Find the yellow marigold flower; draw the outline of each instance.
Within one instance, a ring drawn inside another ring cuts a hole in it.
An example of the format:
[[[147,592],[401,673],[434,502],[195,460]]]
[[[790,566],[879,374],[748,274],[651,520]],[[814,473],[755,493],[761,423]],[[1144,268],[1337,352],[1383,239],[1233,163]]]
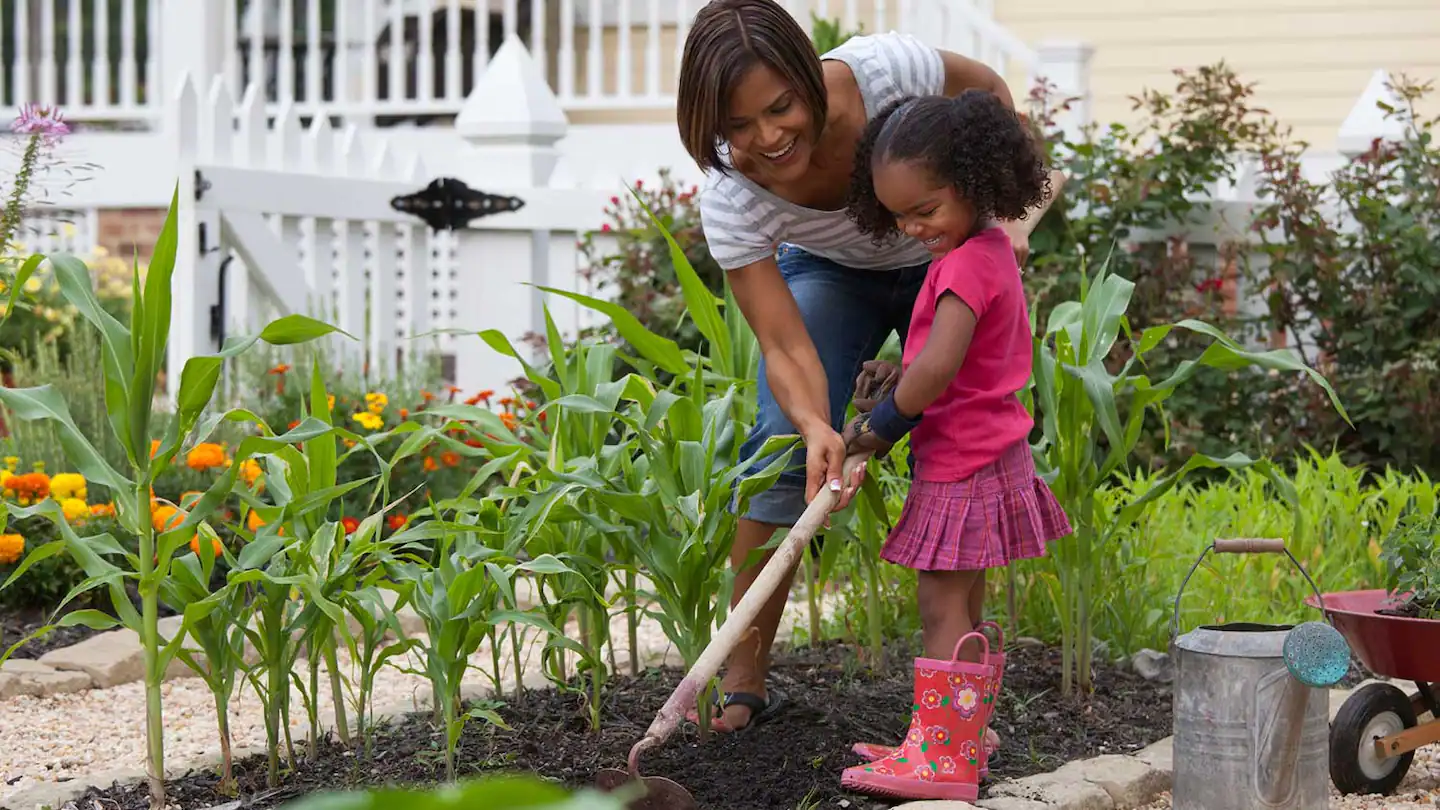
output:
[[[214,443],[202,443],[197,445],[187,454],[186,463],[192,469],[199,471],[225,466],[229,460],[226,456],[224,448]]]
[[[16,456],[7,456],[3,459],[5,468],[13,472],[17,467],[20,459]]]
[[[383,412],[388,404],[388,396],[382,393],[366,393],[365,398],[367,408],[370,412],[377,415]]]
[[[251,458],[242,462],[239,474],[246,484],[253,487],[263,474],[263,469],[257,460]]]
[[[371,412],[362,412],[353,415],[352,419],[364,428],[372,431],[380,429],[384,423],[382,418],[375,413]]]
[[[327,408],[333,412],[335,404],[335,395],[331,394],[327,394]]]
[[[76,498],[61,498],[60,505],[67,522],[74,523],[81,520],[89,515],[90,511],[87,503],[83,500]]]
[[[50,489],[53,497],[63,500],[71,498],[84,500],[88,497],[86,480],[82,475],[75,473],[61,473],[51,478]]]
[[[248,513],[247,526],[251,532],[256,532],[267,523],[260,517],[258,512],[252,510]]]
[[[25,546],[25,540],[23,536],[18,534],[0,534],[0,565],[16,563],[23,554]]]

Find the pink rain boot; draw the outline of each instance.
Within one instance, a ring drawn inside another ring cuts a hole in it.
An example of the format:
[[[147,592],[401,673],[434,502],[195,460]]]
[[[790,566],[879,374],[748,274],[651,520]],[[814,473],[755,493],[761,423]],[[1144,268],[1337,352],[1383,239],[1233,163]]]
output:
[[[1004,637],[1002,628],[995,621],[986,621],[976,625],[975,630],[979,631],[985,628],[993,629],[996,637],[996,645],[981,662],[994,668],[996,674],[993,694],[997,698],[1002,683],[1006,656],[1004,652]],[[852,746],[852,751],[866,761],[871,762],[889,755],[896,747],[862,742]],[[980,767],[980,781],[986,781],[989,776],[988,760],[995,754],[996,747],[987,740],[983,745],[985,760]]]
[[[994,708],[995,672],[990,666],[957,660],[961,646],[972,638],[982,643],[982,661],[989,657],[989,640],[983,633],[971,632],[958,642],[950,661],[916,658],[911,726],[904,742],[885,756],[870,763],[847,768],[842,775],[842,786],[855,791],[888,798],[975,801],[978,795],[980,762],[984,731]]]

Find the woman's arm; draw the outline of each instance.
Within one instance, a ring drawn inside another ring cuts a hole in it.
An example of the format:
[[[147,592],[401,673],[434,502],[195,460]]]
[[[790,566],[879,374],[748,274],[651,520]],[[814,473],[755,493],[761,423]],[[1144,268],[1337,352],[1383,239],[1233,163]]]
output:
[[[975,313],[957,294],[945,293],[939,299],[932,328],[919,354],[906,370],[894,394],[894,403],[901,415],[913,420],[941,395],[955,378],[961,368],[973,336],[977,321]]]
[[[768,383],[778,405],[804,439],[807,453],[807,504],[824,484],[839,489],[846,454],[844,442],[830,423],[827,376],[794,298],[773,257],[730,271],[728,276],[736,302],[755,335],[766,362]],[[842,488],[836,509],[845,508],[858,481]]]
[[[1015,109],[1013,97],[1004,79],[993,69],[981,62],[950,51],[939,49],[945,73],[944,94],[952,98],[969,89],[978,89],[989,90],[997,96],[1011,109]]]

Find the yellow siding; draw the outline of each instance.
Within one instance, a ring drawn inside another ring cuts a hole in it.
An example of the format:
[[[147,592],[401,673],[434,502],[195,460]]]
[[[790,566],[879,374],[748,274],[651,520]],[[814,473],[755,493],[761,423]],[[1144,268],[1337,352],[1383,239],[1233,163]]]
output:
[[[1318,150],[1333,148],[1337,131],[1377,68],[1426,80],[1440,79],[1440,3],[1435,0],[1230,0],[1092,0],[996,0],[996,20],[1032,46],[1048,39],[1085,41],[1096,48],[1091,70],[1095,121],[1134,122],[1129,98],[1145,89],[1173,90],[1175,67],[1192,69],[1225,60],[1246,83],[1256,83],[1256,101]],[[1433,98],[1427,112],[1440,111],[1440,98]],[[1023,74],[1009,77],[1015,87],[1023,86]]]

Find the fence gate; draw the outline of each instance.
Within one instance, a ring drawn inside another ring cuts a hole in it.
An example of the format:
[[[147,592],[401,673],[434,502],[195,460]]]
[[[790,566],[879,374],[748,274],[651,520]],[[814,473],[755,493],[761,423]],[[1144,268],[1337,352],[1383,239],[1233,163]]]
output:
[[[169,367],[179,370],[188,357],[216,350],[231,333],[254,333],[274,318],[299,312],[334,324],[356,339],[336,336],[333,343],[341,373],[380,381],[438,353],[446,379],[463,390],[504,389],[522,371],[517,363],[493,351],[477,336],[481,330],[498,329],[522,352],[526,334],[544,333],[542,306],[548,306],[564,331],[573,334],[583,319],[573,302],[540,294],[538,285],[587,292],[579,270],[578,236],[599,226],[605,198],[602,191],[548,188],[480,191],[455,178],[430,176],[418,156],[395,155],[386,141],[351,128],[337,132],[323,113],[305,126],[288,107],[270,121],[261,97],[253,85],[237,107],[220,78],[203,98],[187,78],[177,98],[175,144],[180,170],[180,235]]]

